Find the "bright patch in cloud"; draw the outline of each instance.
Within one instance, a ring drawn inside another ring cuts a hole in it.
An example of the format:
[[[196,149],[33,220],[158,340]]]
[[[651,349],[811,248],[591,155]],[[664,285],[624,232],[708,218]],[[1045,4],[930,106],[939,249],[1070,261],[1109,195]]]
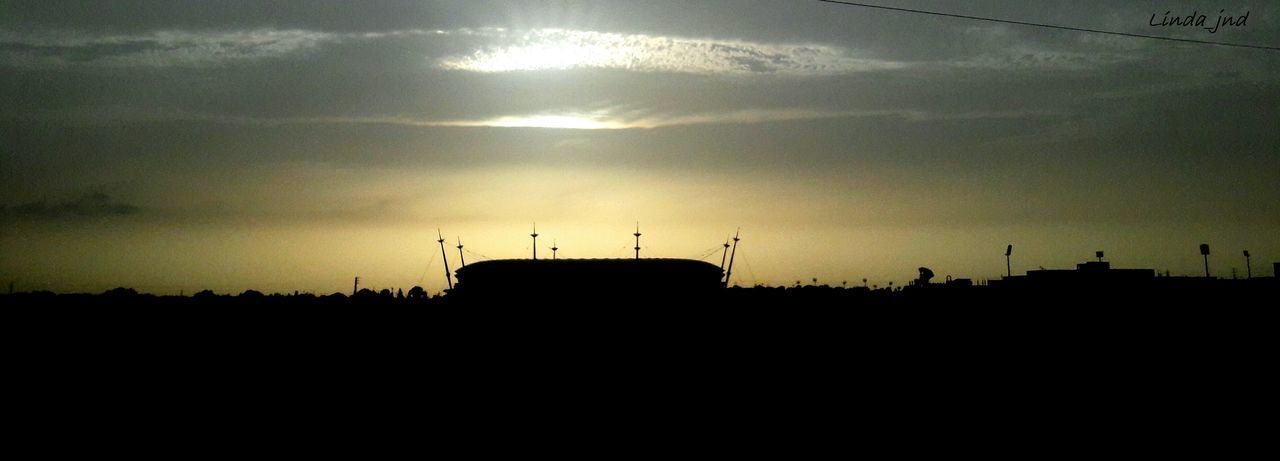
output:
[[[481,35],[491,37],[502,43],[479,49],[468,55],[447,57],[437,63],[443,69],[481,72],[501,72],[574,69],[581,68],[617,69],[644,72],[673,72],[677,73],[747,75],[754,74],[821,75],[902,68],[907,64],[857,56],[843,48],[812,44],[773,44],[738,41],[626,34],[556,29],[541,29],[518,33],[486,28]]]
[[[557,128],[568,129],[607,129],[626,128],[616,123],[590,116],[576,115],[533,115],[529,116],[501,117],[487,121],[475,122],[473,126],[516,127]],[[471,125],[467,122],[458,122],[457,125]]]
[[[755,109],[714,113],[682,114],[657,114],[639,115],[616,110],[600,110],[592,112],[547,113],[523,116],[504,116],[490,119],[463,121],[425,122],[424,125],[439,126],[463,126],[486,127],[582,129],[647,129],[677,126],[715,124],[750,124],[780,121],[818,119],[848,116],[857,114],[846,112],[785,108],[781,109]]]

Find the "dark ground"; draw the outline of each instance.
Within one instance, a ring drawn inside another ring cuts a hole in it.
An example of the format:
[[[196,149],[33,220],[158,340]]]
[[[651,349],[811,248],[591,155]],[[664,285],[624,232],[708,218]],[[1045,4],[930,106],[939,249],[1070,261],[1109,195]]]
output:
[[[685,297],[605,294],[577,299],[436,300],[357,299],[274,296],[154,297],[123,292],[91,296],[28,294],[2,296],[11,437],[49,438],[48,453],[71,442],[98,450],[165,453],[157,439],[209,453],[236,453],[240,443],[290,444],[335,453],[381,454],[385,443],[413,441],[428,452],[449,446],[489,453],[501,446],[531,452],[719,453],[732,449],[777,456],[829,454],[833,443],[849,454],[875,449],[903,453],[1065,454],[1150,453],[1167,447],[1191,456],[1240,453],[1266,427],[1242,416],[1270,414],[1275,343],[1274,285],[1256,285],[1239,291],[1110,292],[870,291],[814,287],[795,289],[733,289]]]

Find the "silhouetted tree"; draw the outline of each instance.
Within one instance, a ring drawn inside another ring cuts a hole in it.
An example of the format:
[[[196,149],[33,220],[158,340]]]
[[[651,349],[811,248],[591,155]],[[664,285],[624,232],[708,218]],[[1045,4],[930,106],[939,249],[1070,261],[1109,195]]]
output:
[[[118,288],[111,289],[103,293],[103,296],[118,297],[130,297],[138,295],[137,291],[131,288],[117,287]]]
[[[370,289],[366,288],[361,288],[358,292],[353,295],[350,299],[354,301],[368,301],[376,299],[378,297],[378,293]]]

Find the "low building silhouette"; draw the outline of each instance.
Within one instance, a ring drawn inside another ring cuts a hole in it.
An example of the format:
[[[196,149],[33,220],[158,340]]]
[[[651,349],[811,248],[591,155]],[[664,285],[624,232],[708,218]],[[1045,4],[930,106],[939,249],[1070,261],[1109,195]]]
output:
[[[644,297],[710,293],[719,290],[723,273],[718,266],[698,260],[655,258],[651,259],[559,259],[553,260],[515,259],[474,262],[456,271],[457,283],[452,293],[464,298],[527,298],[543,300],[556,297],[574,298],[598,296],[624,297]]]
[[[1113,269],[1108,261],[1091,261],[1078,264],[1075,270],[1063,269],[1044,269],[1027,271],[1024,276],[1013,276],[989,282],[994,287],[1025,288],[1029,287],[1052,288],[1087,287],[1110,288],[1125,286],[1149,286],[1156,280],[1156,274],[1154,269]]]

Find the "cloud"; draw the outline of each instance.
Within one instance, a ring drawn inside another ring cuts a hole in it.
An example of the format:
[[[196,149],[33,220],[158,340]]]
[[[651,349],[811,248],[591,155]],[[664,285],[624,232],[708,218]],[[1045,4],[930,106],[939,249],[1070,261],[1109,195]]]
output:
[[[956,68],[973,68],[1003,70],[1046,70],[1083,71],[1140,59],[1140,51],[1147,42],[1129,37],[1099,36],[1095,34],[1081,34],[1070,40],[1057,42],[1036,40],[1026,35],[1025,30],[1004,25],[969,26],[962,29],[961,38],[975,41],[974,50],[985,50],[972,55],[952,58],[945,63]]]
[[[534,113],[501,115],[476,119],[436,119],[399,115],[313,116],[305,117],[267,117],[214,114],[116,106],[89,107],[69,112],[33,114],[37,120],[71,120],[90,123],[193,121],[237,125],[270,126],[295,125],[390,125],[416,127],[501,128],[532,128],[590,130],[656,129],[671,127],[701,125],[735,125],[843,118],[889,117],[911,122],[923,122],[945,120],[1013,119],[1054,116],[1057,112],[1041,110],[972,111],[948,112],[914,109],[870,110],[835,110],[819,108],[751,108],[710,112],[677,113],[628,108],[621,106],[589,110],[551,110]]]
[[[5,208],[0,208],[0,213],[9,216],[22,218],[45,219],[72,219],[131,215],[138,212],[139,208],[130,204],[119,202],[102,192],[90,192],[70,201],[58,202],[36,201]]]
[[[977,111],[946,113],[921,110],[837,110],[802,108],[766,108],[680,114],[629,111],[618,109],[548,112],[524,115],[509,115],[477,120],[452,120],[436,121],[397,117],[337,118],[301,119],[297,122],[334,123],[368,123],[434,127],[468,127],[535,128],[605,130],[630,129],[655,129],[681,126],[704,125],[757,124],[780,122],[860,117],[891,117],[913,122],[944,120],[1011,119],[1055,115],[1047,111]]]
[[[10,31],[0,31],[0,55],[7,64],[23,67],[63,67],[75,65],[89,65],[109,67],[206,67],[241,61],[249,61],[279,57],[313,48],[323,43],[336,41],[343,36],[316,31],[259,29],[236,31],[190,31],[172,30],[129,35],[91,35],[75,32],[50,32],[31,34],[21,34]]]
[[[951,65],[960,68],[980,68],[1000,70],[1034,70],[1039,69],[1048,70],[1081,71],[1137,60],[1136,56],[1124,53],[1104,52],[1081,52],[1054,50],[1025,46],[1012,46],[999,51],[987,53],[967,59],[952,62]]]
[[[433,41],[447,41],[454,47],[473,48],[471,53],[431,58],[439,69],[488,73],[543,70],[608,69],[650,73],[680,73],[704,75],[776,75],[797,76],[830,75],[905,68],[908,63],[871,58],[842,47],[819,44],[790,44],[559,29],[510,30],[501,28],[466,28],[447,30],[415,29],[342,33],[297,29],[263,29],[216,31],[166,30],[131,34],[92,34],[67,30],[24,33],[0,29],[0,62],[13,67],[58,68],[73,66],[161,68],[166,67],[210,67],[284,57],[336,44],[404,38]]]
[[[817,44],[774,44],[732,40],[705,39],[558,29],[541,29],[525,31],[507,31],[503,29],[482,29],[471,34],[489,37],[499,44],[482,47],[469,54],[445,57],[436,63],[442,69],[490,73],[499,72],[582,69],[610,69],[640,72],[665,72],[710,75],[830,75],[866,71],[897,69],[905,67],[905,63],[863,57],[843,48]]]

